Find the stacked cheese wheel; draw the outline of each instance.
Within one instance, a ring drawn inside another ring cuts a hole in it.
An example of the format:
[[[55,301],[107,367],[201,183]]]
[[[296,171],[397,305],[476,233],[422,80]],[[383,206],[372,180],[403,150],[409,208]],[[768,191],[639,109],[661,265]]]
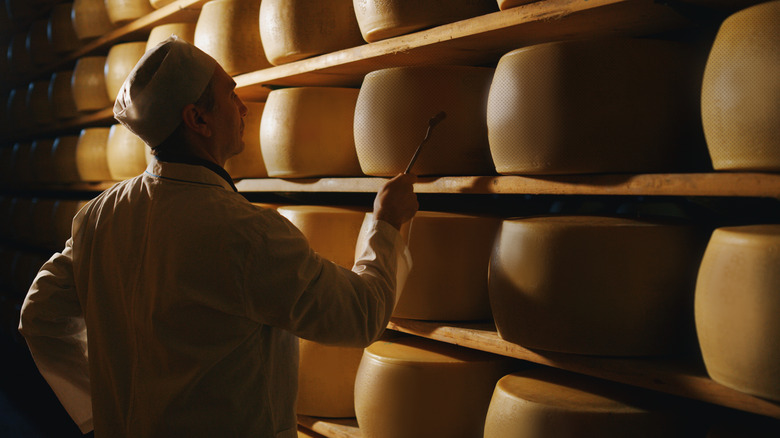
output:
[[[80,180],[90,182],[104,181],[111,180],[111,174],[108,166],[107,151],[108,136],[110,132],[110,128],[104,127],[85,128],[80,133],[76,149],[76,163]]]
[[[525,347],[580,354],[641,356],[666,354],[679,351],[682,341],[693,338],[692,306],[695,277],[705,241],[693,227],[607,217],[571,216],[554,216],[504,220],[491,260],[489,284],[490,301],[497,329],[502,338]]]
[[[403,337],[397,339],[377,341],[365,349],[360,365],[355,386],[355,410],[362,436],[369,438],[399,437],[410,438],[481,436],[493,388],[501,377],[512,370],[513,363],[507,358],[416,337]]]
[[[670,408],[668,400],[638,389],[549,368],[535,368],[517,372],[503,377],[496,385],[487,415],[484,433],[485,438],[575,438],[598,437],[628,438],[651,437],[687,437],[689,431],[685,426],[681,415]]]

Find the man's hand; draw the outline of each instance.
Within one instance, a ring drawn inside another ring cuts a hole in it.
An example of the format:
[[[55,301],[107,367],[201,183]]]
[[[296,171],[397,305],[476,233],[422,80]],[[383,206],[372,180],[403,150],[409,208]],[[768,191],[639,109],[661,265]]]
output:
[[[413,185],[417,179],[416,175],[412,174],[400,174],[387,182],[378,192],[374,202],[374,216],[376,220],[382,220],[388,222],[396,228],[400,230],[401,226],[412,218],[418,210],[419,206],[416,195],[413,190]]]

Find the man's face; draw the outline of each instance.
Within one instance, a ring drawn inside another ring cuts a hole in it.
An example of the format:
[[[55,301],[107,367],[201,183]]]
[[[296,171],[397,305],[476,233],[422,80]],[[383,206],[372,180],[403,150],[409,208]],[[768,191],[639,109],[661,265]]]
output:
[[[247,113],[247,108],[235,92],[236,83],[219,65],[215,71],[214,94],[214,107],[213,112],[216,147],[221,148],[222,154],[226,159],[239,153],[244,149],[243,135],[244,125],[243,118]]]

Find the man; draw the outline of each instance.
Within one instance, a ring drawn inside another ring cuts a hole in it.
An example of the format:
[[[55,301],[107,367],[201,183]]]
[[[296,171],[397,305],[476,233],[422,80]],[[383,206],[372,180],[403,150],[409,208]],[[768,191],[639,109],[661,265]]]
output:
[[[157,155],[144,174],[113,186],[83,208],[74,218],[71,237],[62,253],[55,254],[41,269],[25,299],[20,325],[38,367],[83,433],[94,428],[96,437],[296,437],[297,336],[324,343],[364,347],[380,336],[392,313],[410,258],[397,229],[418,210],[412,175],[398,175],[378,192],[374,205],[374,221],[358,246],[359,257],[351,272],[317,256],[299,231],[276,212],[251,205],[234,188],[222,165],[243,148],[241,136],[246,108],[234,92],[235,83],[213,59],[190,44],[173,37],[146,53],[127,79],[115,102],[115,117],[144,140]]]

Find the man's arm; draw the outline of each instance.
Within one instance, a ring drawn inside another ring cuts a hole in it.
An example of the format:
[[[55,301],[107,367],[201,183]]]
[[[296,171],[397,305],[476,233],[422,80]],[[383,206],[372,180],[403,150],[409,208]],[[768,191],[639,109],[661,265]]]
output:
[[[66,410],[84,434],[92,429],[92,413],[88,361],[86,327],[74,283],[72,261],[72,239],[69,239],[62,253],[56,253],[42,266],[29,290],[22,307],[19,330],[25,338],[39,371],[51,387]]]

